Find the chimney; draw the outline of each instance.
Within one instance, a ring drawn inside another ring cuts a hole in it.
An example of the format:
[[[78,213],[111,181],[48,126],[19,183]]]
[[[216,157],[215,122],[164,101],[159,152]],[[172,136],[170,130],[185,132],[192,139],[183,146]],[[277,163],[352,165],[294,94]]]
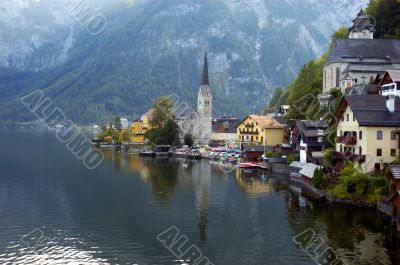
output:
[[[395,109],[395,96],[393,95],[388,95],[386,98],[386,106],[388,110],[390,113],[394,113]]]

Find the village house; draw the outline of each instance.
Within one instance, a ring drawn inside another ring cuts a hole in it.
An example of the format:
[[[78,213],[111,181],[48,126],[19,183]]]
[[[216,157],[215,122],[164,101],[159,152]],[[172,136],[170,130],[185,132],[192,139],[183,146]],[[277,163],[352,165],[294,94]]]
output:
[[[131,126],[131,141],[134,143],[144,143],[146,139],[145,138],[145,134],[150,128],[151,130],[151,122],[153,118],[154,110],[155,109],[151,109],[141,116],[141,118],[133,122]]]
[[[400,98],[392,95],[387,97],[370,95],[348,95],[343,98],[336,113],[331,125],[336,126],[337,132],[337,137],[336,150],[343,159],[354,161],[361,171],[366,172],[380,171],[385,163],[391,163],[395,158],[399,150],[399,146],[400,106]]]
[[[232,145],[236,143],[236,126],[240,121],[239,119],[229,116],[224,116],[221,118],[217,118],[212,120],[212,133],[211,138],[212,142],[217,143],[220,145],[230,144]]]
[[[322,151],[324,144],[324,138],[328,129],[328,125],[325,121],[317,120],[316,121],[310,120],[298,120],[292,132],[292,148],[300,152],[300,162],[305,163],[314,163],[318,165],[322,165],[323,156]]]
[[[236,129],[236,140],[243,145],[264,146],[275,146],[285,142],[285,135],[287,127],[286,125],[280,123],[271,116],[261,115],[247,115],[242,121],[237,124]]]
[[[276,116],[283,116],[283,117],[287,115],[288,115],[288,114],[290,110],[290,105],[282,105],[277,108]]]
[[[323,69],[323,92],[318,98],[321,104],[326,104],[330,97],[329,91],[333,88],[339,88],[343,93],[347,93],[351,89],[356,88],[359,94],[365,94],[362,90],[367,89],[369,84],[373,82],[378,74],[383,73],[388,70],[396,69],[400,69],[400,40],[390,39],[373,39],[373,33],[376,32],[371,19],[362,9],[353,21],[353,25],[349,30],[349,37],[345,39],[336,38],[333,42],[332,47],[326,63]]]
[[[400,97],[400,70],[388,70],[383,76],[381,81],[379,85],[380,89],[380,93],[382,96],[386,96],[393,95]]]

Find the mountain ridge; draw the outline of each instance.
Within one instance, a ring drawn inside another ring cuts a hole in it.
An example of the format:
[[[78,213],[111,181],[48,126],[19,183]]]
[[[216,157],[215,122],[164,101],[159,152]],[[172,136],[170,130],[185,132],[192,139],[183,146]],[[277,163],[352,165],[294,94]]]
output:
[[[295,76],[301,66],[309,60],[319,56],[327,45],[329,37],[314,26],[306,24],[306,18],[313,18],[314,24],[320,19],[317,11],[324,5],[319,2],[311,0],[302,3],[308,11],[298,17],[290,18],[301,5],[300,1],[224,0],[213,1],[209,0],[201,1],[186,0],[163,2],[149,0],[122,13],[118,11],[110,12],[107,16],[109,27],[101,36],[92,36],[81,32],[66,62],[43,70],[35,74],[31,72],[20,73],[17,69],[13,76],[19,76],[18,81],[9,74],[7,78],[0,73],[0,115],[1,119],[28,120],[32,117],[18,105],[17,96],[39,87],[76,122],[85,123],[108,120],[114,115],[138,116],[151,106],[155,98],[162,95],[177,94],[183,100],[194,103],[201,76],[201,62],[205,42],[209,47],[209,56],[211,84],[215,97],[215,115],[230,113],[239,116],[251,112],[259,112],[268,102],[274,87],[287,85]],[[345,21],[338,19],[347,25],[351,20],[352,15]],[[335,27],[340,22],[334,22],[330,27]],[[22,81],[21,76],[28,76]],[[281,16],[277,15],[282,8]]]

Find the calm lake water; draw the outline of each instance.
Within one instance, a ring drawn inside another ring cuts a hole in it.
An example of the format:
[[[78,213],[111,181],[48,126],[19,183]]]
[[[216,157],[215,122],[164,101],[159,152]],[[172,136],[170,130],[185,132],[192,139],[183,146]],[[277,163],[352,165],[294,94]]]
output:
[[[156,239],[159,234],[172,227],[179,229],[179,235],[187,235],[189,245],[195,244],[204,256],[215,264],[317,264],[292,239],[303,231],[315,231],[324,242],[320,252],[330,247],[348,264],[398,264],[399,248],[386,222],[378,213],[351,208],[332,207],[322,203],[314,203],[300,195],[295,184],[282,176],[267,176],[260,172],[248,173],[237,170],[224,169],[207,161],[192,161],[186,168],[180,159],[143,159],[133,155],[115,153],[111,151],[105,153],[106,160],[96,170],[88,170],[50,132],[14,131],[1,131],[2,147],[0,160],[0,264],[185,264]]]

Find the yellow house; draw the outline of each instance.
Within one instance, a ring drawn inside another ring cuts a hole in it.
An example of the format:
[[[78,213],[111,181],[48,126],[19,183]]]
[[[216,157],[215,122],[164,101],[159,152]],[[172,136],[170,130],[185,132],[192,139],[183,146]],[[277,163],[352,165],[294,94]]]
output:
[[[400,98],[392,96],[387,97],[375,95],[354,95],[344,97],[331,124],[337,128],[336,150],[343,159],[354,161],[361,171],[368,173],[381,170],[384,164],[393,162],[399,150],[400,109]]]
[[[237,141],[243,143],[251,145],[258,145],[275,146],[284,142],[285,136],[286,126],[280,123],[271,116],[261,115],[247,115],[236,127],[236,137]]]
[[[154,109],[150,109],[149,111],[142,115],[140,119],[132,123],[131,132],[131,138],[132,142],[137,143],[144,143],[146,139],[145,138],[145,134],[150,128],[151,130],[151,122],[153,118]]]

